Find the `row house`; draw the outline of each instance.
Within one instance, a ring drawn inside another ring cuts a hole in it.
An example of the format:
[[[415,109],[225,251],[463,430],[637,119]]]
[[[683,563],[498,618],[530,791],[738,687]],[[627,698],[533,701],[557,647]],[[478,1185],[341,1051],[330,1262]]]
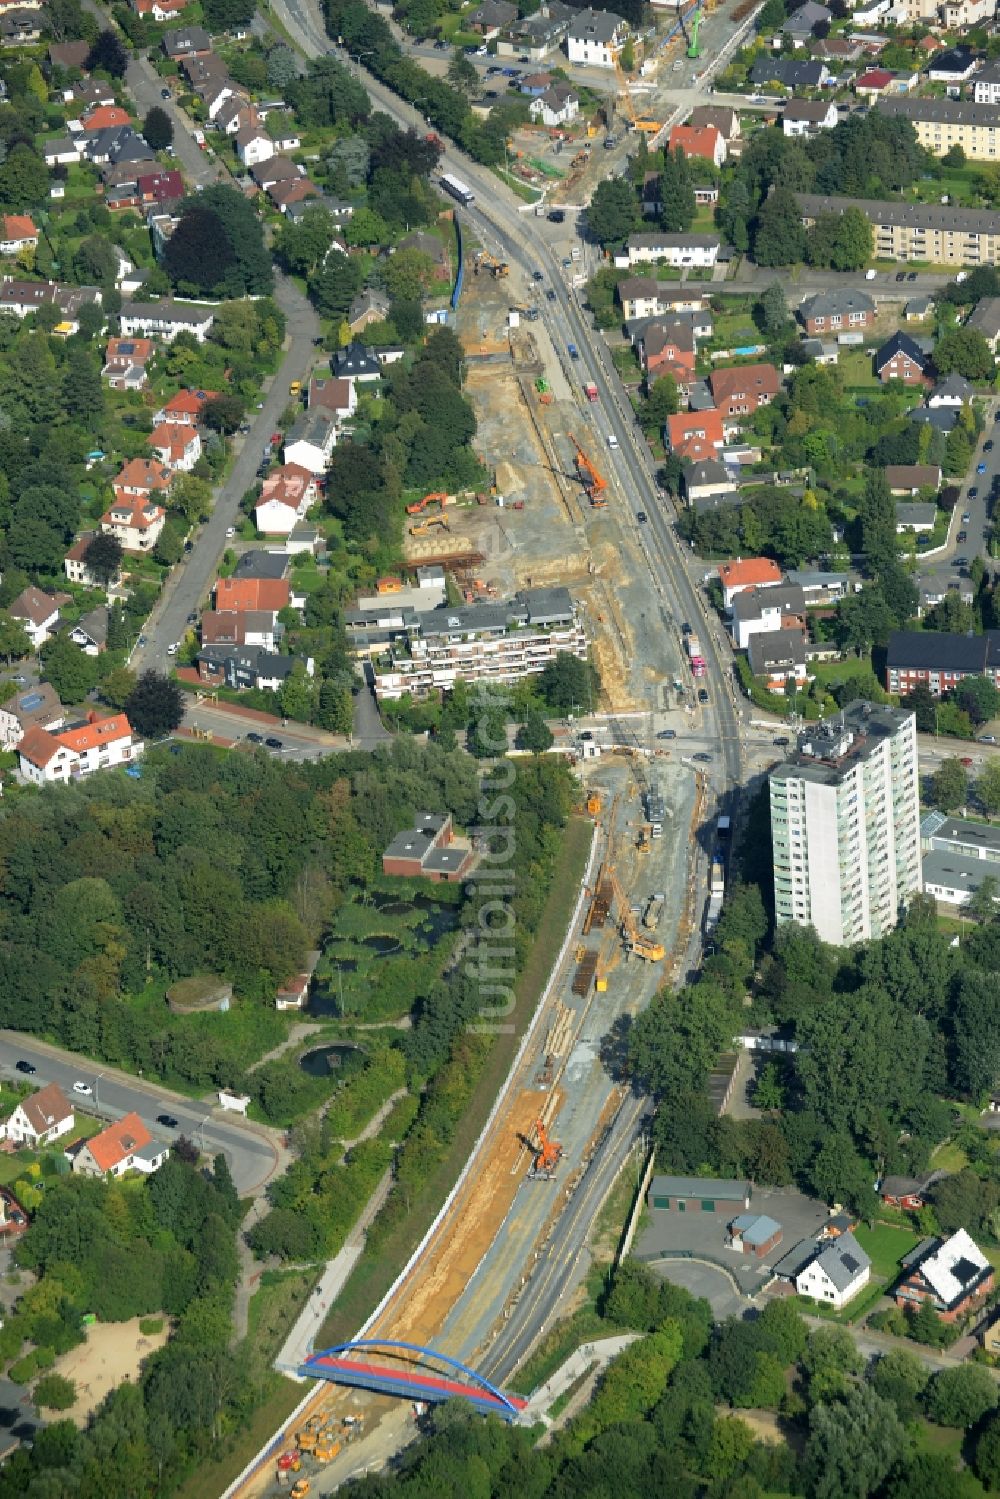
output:
[[[635,233],[629,236],[624,254],[615,254],[615,264],[631,267],[640,264],[655,264],[661,261],[675,268],[714,268],[721,247],[718,235],[695,233],[674,233],[663,231]]]
[[[144,744],[135,736],[125,713],[120,713],[103,718],[91,713],[85,721],[52,732],[38,726],[31,727],[17,746],[20,772],[25,779],[36,785],[64,783],[113,766],[130,764],[142,754]]]
[[[1000,687],[1000,631],[988,631],[981,635],[963,635],[937,631],[900,631],[890,633],[886,661],[886,689],[894,694],[906,695],[920,685],[926,686],[934,697],[939,697],[952,690],[967,676],[985,676]]]
[[[205,342],[214,320],[216,309],[215,305],[166,298],[156,302],[144,303],[127,302],[122,305],[120,317],[121,331],[124,336],[141,335],[158,337],[169,343],[182,331],[191,332],[198,342]]]
[[[947,266],[964,267],[1000,263],[1000,213],[991,210],[967,209],[947,205],[881,200],[870,200],[831,195],[796,193],[804,227],[808,228],[823,214],[843,214],[849,208],[857,208],[873,227],[875,257],[898,261],[928,261]]]

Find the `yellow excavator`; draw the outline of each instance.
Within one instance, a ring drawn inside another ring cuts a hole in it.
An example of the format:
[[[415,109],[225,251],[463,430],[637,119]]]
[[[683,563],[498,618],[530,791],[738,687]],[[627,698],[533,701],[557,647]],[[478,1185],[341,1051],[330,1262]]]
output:
[[[612,873],[611,878],[613,888],[619,906],[620,926],[621,934],[627,949],[647,961],[658,962],[664,959],[666,951],[662,943],[657,942],[638,929],[631,911],[628,900],[616,875]]]

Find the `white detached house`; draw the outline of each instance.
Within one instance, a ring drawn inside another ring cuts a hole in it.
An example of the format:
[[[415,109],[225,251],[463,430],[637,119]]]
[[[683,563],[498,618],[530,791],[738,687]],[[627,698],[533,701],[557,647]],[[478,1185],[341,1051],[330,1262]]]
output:
[[[850,1231],[845,1232],[825,1247],[795,1278],[797,1293],[838,1309],[847,1304],[870,1280],[871,1262]]]
[[[61,1137],[73,1129],[75,1121],[73,1108],[56,1083],[51,1083],[34,1094],[20,1101],[5,1125],[5,1137],[16,1145],[37,1148]]]

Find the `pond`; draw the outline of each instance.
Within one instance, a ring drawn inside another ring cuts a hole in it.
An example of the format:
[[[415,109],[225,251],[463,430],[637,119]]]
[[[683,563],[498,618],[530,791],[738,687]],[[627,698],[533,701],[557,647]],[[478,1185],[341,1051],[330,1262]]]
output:
[[[359,945],[367,948],[379,956],[383,956],[400,951],[402,945],[398,938],[390,935],[372,935],[361,939]]]
[[[299,1066],[311,1077],[325,1077],[335,1073],[350,1059],[356,1055],[360,1056],[360,1048],[350,1043],[337,1043],[311,1050],[300,1057]]]

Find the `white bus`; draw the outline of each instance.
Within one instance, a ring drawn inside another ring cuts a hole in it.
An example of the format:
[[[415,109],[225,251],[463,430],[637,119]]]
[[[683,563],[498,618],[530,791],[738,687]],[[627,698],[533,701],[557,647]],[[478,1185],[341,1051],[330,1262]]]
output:
[[[466,184],[456,177],[450,174],[444,174],[440,179],[440,186],[451,196],[464,205],[469,206],[474,202],[474,194]]]

